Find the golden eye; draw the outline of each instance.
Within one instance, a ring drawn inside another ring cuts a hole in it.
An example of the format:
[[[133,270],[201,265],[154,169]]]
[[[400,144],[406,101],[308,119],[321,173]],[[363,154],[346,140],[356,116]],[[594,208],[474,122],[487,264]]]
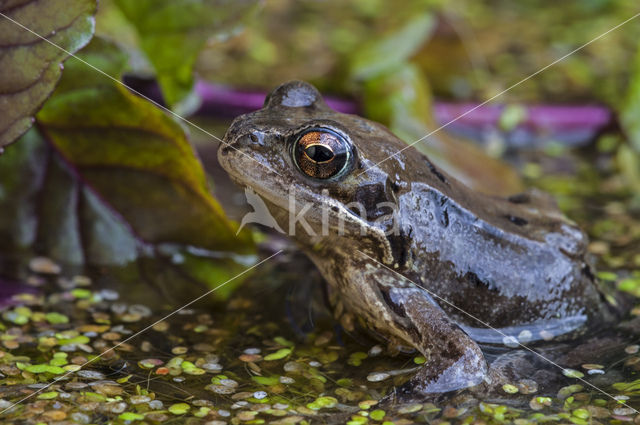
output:
[[[327,179],[337,175],[348,167],[351,156],[351,148],[349,144],[342,136],[332,130],[319,128],[311,128],[299,135],[293,147],[293,154],[294,160],[298,168],[305,174],[310,177],[321,179]]]

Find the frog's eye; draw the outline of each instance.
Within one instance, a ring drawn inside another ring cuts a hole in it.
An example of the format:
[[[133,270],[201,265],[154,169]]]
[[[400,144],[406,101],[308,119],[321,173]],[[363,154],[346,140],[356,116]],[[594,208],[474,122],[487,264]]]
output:
[[[328,129],[312,128],[299,135],[293,146],[293,153],[294,160],[298,168],[307,176],[319,179],[327,179],[338,175],[348,167],[351,157],[351,147],[344,137],[333,131]]]

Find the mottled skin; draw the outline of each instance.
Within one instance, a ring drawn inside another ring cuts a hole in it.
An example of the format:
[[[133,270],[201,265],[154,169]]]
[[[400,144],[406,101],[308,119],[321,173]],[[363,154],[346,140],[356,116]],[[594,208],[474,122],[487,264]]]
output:
[[[329,300],[338,319],[348,331],[359,323],[387,342],[392,350],[418,349],[429,360],[406,387],[416,393],[439,393],[475,385],[488,376],[485,360],[477,342],[500,343],[506,334],[532,341],[575,333],[591,322],[601,323],[609,315],[586,257],[586,236],[570,221],[564,217],[544,194],[533,192],[503,199],[474,192],[437,168],[413,147],[400,151],[407,146],[381,125],[356,116],[338,113],[328,108],[315,88],[297,80],[277,87],[267,98],[263,109],[237,118],[228,131],[219,152],[220,163],[238,184],[250,187],[263,198],[277,222],[293,236],[317,266],[328,283]],[[300,132],[311,127],[327,128],[343,135],[353,147],[354,158],[348,171],[334,179],[315,179],[302,173],[294,164],[291,147]],[[305,212],[306,226],[300,221],[290,229],[290,210],[298,214],[307,202],[315,205]],[[364,212],[352,211],[349,204],[355,200],[364,206]],[[323,213],[329,217],[330,230],[322,234]],[[484,324],[501,329],[502,335]],[[337,225],[340,219],[345,223],[341,230]],[[391,215],[392,206],[400,213]],[[295,206],[289,196],[293,190]]]

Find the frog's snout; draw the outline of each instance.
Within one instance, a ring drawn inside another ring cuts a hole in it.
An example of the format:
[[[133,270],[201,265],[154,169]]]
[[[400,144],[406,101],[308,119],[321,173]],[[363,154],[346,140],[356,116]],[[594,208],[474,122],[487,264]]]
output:
[[[226,138],[220,146],[219,151],[219,155],[226,156],[234,151],[241,152],[245,152],[251,150],[255,150],[255,148],[264,145],[264,136],[258,132],[249,132],[240,135],[234,138],[230,141]]]

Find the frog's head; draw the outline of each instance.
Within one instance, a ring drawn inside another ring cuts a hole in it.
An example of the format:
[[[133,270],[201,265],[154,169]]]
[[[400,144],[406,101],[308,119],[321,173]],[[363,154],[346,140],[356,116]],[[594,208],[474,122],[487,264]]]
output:
[[[239,185],[251,187],[267,204],[271,213],[282,229],[307,246],[334,245],[339,237],[345,241],[356,239],[359,249],[368,251],[387,263],[393,262],[389,236],[395,229],[396,195],[407,184],[402,182],[405,158],[403,154],[397,155],[376,167],[374,165],[401,150],[405,145],[381,125],[356,116],[339,113],[328,107],[317,90],[306,82],[292,81],[279,86],[269,94],[262,109],[236,118],[228,130],[218,154],[221,165]]]

